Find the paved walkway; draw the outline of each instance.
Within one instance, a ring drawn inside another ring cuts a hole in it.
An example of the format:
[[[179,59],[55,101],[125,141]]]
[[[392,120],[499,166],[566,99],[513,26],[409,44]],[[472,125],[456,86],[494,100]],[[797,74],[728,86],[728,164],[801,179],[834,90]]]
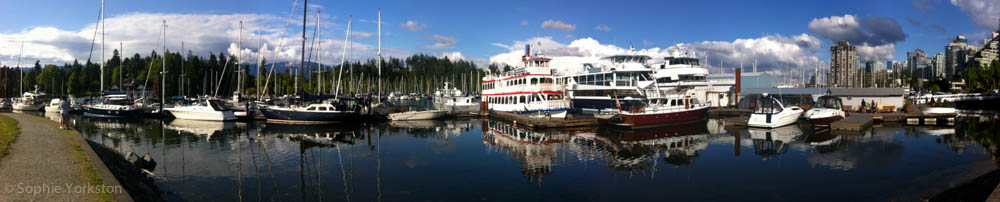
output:
[[[1,115],[17,119],[20,130],[20,134],[10,148],[10,153],[0,160],[0,201],[90,201],[99,199],[97,194],[89,193],[87,180],[79,163],[75,159],[76,154],[70,149],[69,144],[73,139],[66,136],[64,132],[50,122],[38,118],[31,115],[12,113],[2,113]]]

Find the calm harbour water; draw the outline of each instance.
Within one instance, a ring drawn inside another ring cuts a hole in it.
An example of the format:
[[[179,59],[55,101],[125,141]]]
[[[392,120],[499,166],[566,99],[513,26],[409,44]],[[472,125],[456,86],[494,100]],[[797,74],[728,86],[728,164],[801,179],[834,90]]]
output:
[[[122,153],[148,154],[157,161],[155,183],[170,201],[576,201],[668,200],[673,201],[853,201],[921,200],[995,169],[996,142],[1000,139],[993,134],[1000,122],[991,117],[961,117],[956,127],[940,128],[895,126],[877,127],[864,133],[839,135],[823,130],[815,131],[807,126],[792,126],[771,130],[724,127],[719,120],[680,126],[639,130],[597,129],[534,131],[487,119],[459,119],[322,126],[282,125],[277,124],[145,119],[97,119],[73,115],[74,126],[88,139]]]

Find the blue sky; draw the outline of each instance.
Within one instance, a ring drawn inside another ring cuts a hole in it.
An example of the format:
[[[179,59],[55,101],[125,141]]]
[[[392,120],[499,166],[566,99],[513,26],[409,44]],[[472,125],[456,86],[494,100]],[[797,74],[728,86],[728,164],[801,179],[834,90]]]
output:
[[[976,24],[975,17],[1000,16],[998,9],[976,14],[974,8],[962,9],[959,5],[981,1],[993,7],[1000,3],[988,0],[943,0],[851,1],[728,1],[714,0],[692,1],[376,1],[334,1],[312,0],[311,16],[318,8],[324,13],[324,42],[331,40],[326,49],[337,49],[330,56],[339,59],[342,40],[348,15],[354,15],[356,32],[375,33],[376,25],[358,20],[375,20],[377,9],[383,9],[384,48],[392,49],[399,55],[422,53],[441,55],[460,53],[463,58],[485,63],[496,55],[518,51],[492,44],[517,45],[539,36],[564,46],[582,38],[591,38],[602,44],[625,48],[631,42],[638,49],[673,47],[679,43],[695,44],[694,51],[705,50],[697,48],[698,42],[735,42],[740,39],[757,39],[767,36],[791,37],[804,34],[817,38],[821,45],[799,54],[804,57],[816,57],[820,61],[828,61],[830,40],[810,30],[809,24],[816,19],[849,15],[864,19],[890,19],[900,26],[905,39],[892,41],[894,52],[883,54],[902,60],[907,52],[919,48],[931,54],[943,51],[943,47],[957,34],[969,35],[970,41],[983,39],[992,27],[987,23]],[[0,12],[0,49],[0,60],[8,64],[13,54],[17,54],[17,41],[28,37],[33,29],[45,27],[86,36],[96,19],[100,4],[98,0],[77,1],[34,0],[6,2]],[[272,17],[271,21],[258,23],[277,29],[284,27],[279,19],[288,17],[293,0],[244,1],[226,0],[193,1],[107,0],[107,18],[128,17],[139,14],[219,15],[248,14]],[[122,25],[126,29],[146,27],[154,32],[132,38],[116,37],[122,41],[148,40],[150,44],[158,43],[158,24],[152,23]],[[42,49],[26,56],[59,63],[67,58],[87,57],[74,49],[61,57],[49,56]],[[549,20],[563,23],[563,29],[543,28],[542,23]],[[374,46],[376,40],[372,38],[355,38],[359,46]],[[400,25],[413,20],[420,31],[409,29]],[[208,47],[201,52],[227,50],[226,46]],[[300,34],[301,25],[293,25],[288,34]],[[200,33],[208,36],[213,34],[235,39],[235,35],[221,33]],[[301,21],[301,6],[293,14],[294,21]],[[168,47],[176,50],[179,43],[168,38]],[[31,44],[59,46],[56,42],[35,42]],[[135,45],[142,49],[151,49],[156,46]],[[596,30],[596,26],[606,26],[611,30]],[[81,37],[89,47],[90,37]],[[428,47],[438,42],[444,42],[433,48]],[[176,23],[167,18],[169,26]],[[307,35],[313,36],[311,26]],[[726,54],[722,52],[702,55]],[[245,40],[253,40],[245,34]]]

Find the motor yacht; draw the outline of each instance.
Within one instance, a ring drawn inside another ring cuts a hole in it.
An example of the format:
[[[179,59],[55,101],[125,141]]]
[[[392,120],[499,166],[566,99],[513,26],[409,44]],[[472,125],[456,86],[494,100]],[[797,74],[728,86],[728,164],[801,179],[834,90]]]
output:
[[[841,99],[837,97],[829,95],[825,95],[818,98],[814,105],[810,109],[805,112],[804,116],[813,124],[819,126],[828,126],[832,123],[846,117],[846,113],[843,109]]]
[[[801,115],[805,112],[803,109],[797,106],[793,106],[785,107],[778,98],[769,95],[766,93],[757,100],[755,107],[751,113],[750,117],[747,124],[751,127],[770,128],[775,128],[796,123]]]

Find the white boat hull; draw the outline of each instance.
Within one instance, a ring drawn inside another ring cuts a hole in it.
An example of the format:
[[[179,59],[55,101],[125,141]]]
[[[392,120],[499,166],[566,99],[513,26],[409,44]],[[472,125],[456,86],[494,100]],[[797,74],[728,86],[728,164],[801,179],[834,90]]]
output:
[[[191,120],[214,121],[227,121],[236,120],[236,116],[234,115],[232,111],[200,111],[184,110],[176,108],[170,108],[164,109],[172,114],[175,118],[180,119]]]
[[[389,114],[389,119],[395,121],[418,120],[427,120],[439,118],[447,114],[447,111],[443,110],[431,110],[427,111],[415,111],[395,113]]]
[[[947,107],[929,107],[921,109],[921,112],[925,114],[952,114],[956,113],[956,109],[955,108]]]
[[[796,123],[803,112],[800,108],[795,107],[791,108],[785,108],[782,112],[775,114],[759,114],[757,113],[751,114],[747,124],[751,127],[768,128],[775,128],[783,126],[790,125]]]
[[[12,105],[12,109],[14,110],[23,111],[39,111],[43,109],[44,107],[44,105],[38,104],[29,104],[19,103],[15,103]]]

